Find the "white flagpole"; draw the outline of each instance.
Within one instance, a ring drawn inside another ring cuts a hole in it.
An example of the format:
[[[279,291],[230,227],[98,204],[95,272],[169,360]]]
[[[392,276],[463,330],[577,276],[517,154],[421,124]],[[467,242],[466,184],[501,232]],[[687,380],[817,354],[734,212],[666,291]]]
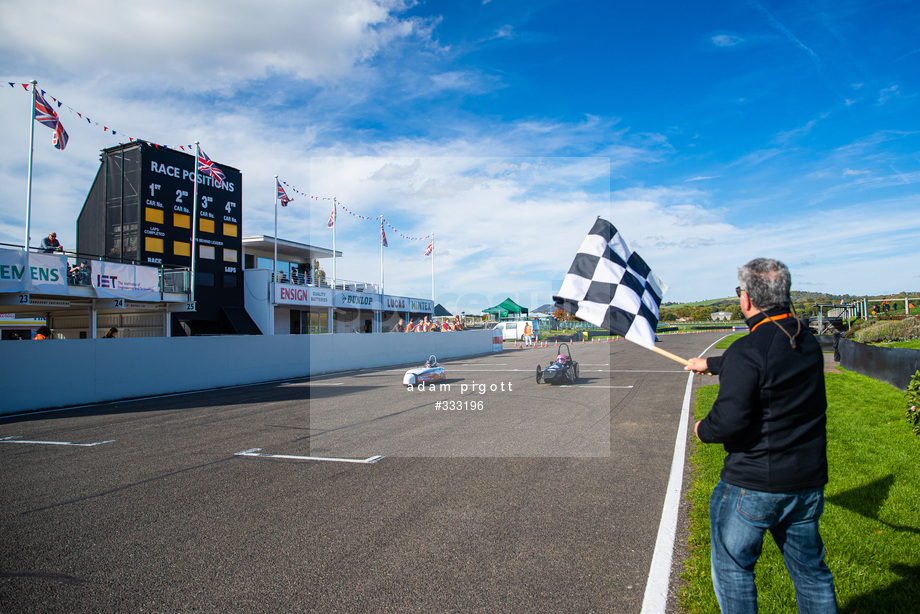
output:
[[[196,151],[194,162],[194,181],[193,192],[192,231],[191,260],[190,273],[191,277],[190,286],[191,302],[195,302],[196,271],[197,239],[198,217],[198,173],[200,154],[200,150],[199,141],[195,141]]]
[[[332,286],[335,290],[336,270],[336,243],[337,211],[337,201],[334,196],[333,224],[332,228],[333,230],[333,269],[332,274],[333,280]]]
[[[37,86],[37,81],[33,79],[30,82],[32,86],[32,95],[30,113],[30,142],[28,164],[27,199],[26,218],[24,248],[26,256],[25,266],[25,270],[29,271],[29,264],[28,260],[30,244],[31,199],[33,157],[34,147],[35,100],[35,94]]]
[[[434,306],[435,296],[435,292],[434,269],[434,248],[433,244],[434,238],[434,233],[432,233],[431,238],[431,244],[432,248],[430,256],[431,258],[431,276],[432,280],[431,283],[432,301]]]
[[[381,227],[381,233],[379,238],[380,246],[380,293],[383,294],[384,288],[384,262],[383,258],[384,254],[383,249],[383,223],[384,219],[382,214],[380,215]]]
[[[277,282],[277,241],[278,227],[277,223],[278,203],[278,198],[277,194],[278,190],[278,175],[275,176],[276,182],[275,196],[274,203],[274,253],[273,266],[272,281],[273,283]],[[273,291],[272,302],[274,302],[274,289]],[[272,288],[274,288],[273,284]]]

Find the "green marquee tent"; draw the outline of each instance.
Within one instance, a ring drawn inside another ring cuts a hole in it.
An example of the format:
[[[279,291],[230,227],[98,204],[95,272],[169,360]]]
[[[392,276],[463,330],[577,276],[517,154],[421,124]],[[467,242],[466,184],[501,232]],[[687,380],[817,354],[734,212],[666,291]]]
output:
[[[504,301],[497,305],[483,310],[483,314],[493,314],[500,318],[504,318],[530,314],[528,308],[526,308],[519,305],[509,298],[506,298]]]

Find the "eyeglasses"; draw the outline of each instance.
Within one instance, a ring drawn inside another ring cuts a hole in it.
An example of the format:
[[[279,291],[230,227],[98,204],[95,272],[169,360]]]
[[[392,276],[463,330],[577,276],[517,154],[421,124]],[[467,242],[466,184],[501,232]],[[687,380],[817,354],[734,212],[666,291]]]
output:
[[[742,288],[739,286],[735,288],[736,294],[739,298],[741,296]]]

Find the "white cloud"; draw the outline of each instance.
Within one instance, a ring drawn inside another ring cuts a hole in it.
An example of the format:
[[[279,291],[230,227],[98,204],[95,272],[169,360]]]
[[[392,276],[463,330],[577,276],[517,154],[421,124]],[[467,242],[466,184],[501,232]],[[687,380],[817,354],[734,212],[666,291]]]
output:
[[[710,39],[715,46],[720,47],[733,47],[745,42],[743,38],[737,35],[727,34],[719,34],[711,37]]]
[[[22,63],[37,69],[55,67],[62,73],[109,80],[109,88],[123,83],[146,88],[166,84],[191,91],[209,90],[278,73],[302,79],[336,80],[350,74],[355,67],[398,41],[416,37],[429,42],[431,25],[416,19],[401,19],[398,15],[407,7],[402,0],[274,0],[264,3],[228,0],[217,5],[179,0],[159,0],[151,4],[118,2],[114,0],[49,1],[37,12],[34,3],[23,0],[5,0],[2,5],[3,19],[0,23],[0,47],[5,55],[20,56]],[[36,42],[36,32],[53,33]]]
[[[898,84],[888,87],[881,90],[878,97],[877,102],[878,105],[883,105],[899,95],[900,93]]]

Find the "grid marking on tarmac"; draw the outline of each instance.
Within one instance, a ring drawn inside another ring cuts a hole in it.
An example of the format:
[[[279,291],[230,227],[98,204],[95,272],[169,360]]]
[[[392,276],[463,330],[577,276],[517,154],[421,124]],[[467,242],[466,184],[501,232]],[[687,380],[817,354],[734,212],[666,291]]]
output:
[[[235,453],[235,456],[239,456],[296,460],[320,461],[325,462],[340,462],[362,464],[373,464],[385,457],[381,455],[372,456],[366,459],[354,459],[342,458],[320,457],[302,456],[277,454],[261,453],[262,448],[255,448],[241,452]]]
[[[0,443],[36,444],[45,445],[58,445],[65,446],[88,447],[92,447],[116,441],[114,440],[110,440],[88,443],[62,442],[58,441],[23,440],[20,436],[9,436],[11,437],[0,438]]]

